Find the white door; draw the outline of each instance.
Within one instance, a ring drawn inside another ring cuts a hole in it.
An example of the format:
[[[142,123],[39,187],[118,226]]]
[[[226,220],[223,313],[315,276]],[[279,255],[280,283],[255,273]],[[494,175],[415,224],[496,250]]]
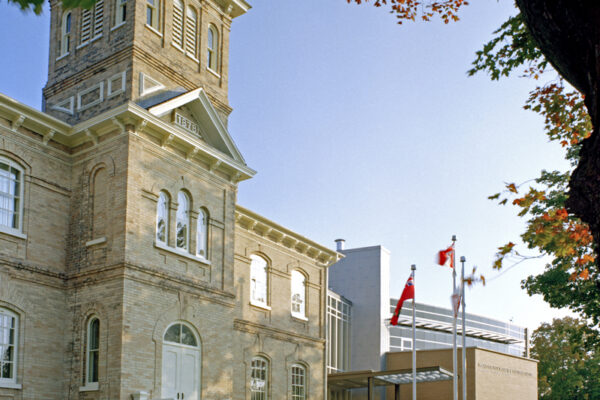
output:
[[[162,388],[161,399],[186,400],[200,400],[200,349],[163,343]]]

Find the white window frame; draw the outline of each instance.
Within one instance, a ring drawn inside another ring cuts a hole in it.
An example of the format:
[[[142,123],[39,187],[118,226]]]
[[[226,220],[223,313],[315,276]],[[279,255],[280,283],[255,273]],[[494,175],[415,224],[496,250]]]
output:
[[[207,69],[213,72],[218,75],[219,63],[219,46],[220,40],[219,33],[216,27],[212,24],[208,25],[207,38]],[[210,41],[212,33],[212,47]]]
[[[12,346],[12,360],[8,362],[12,363],[12,378],[3,378],[2,373],[4,362],[4,354],[0,354],[0,388],[22,389],[22,385],[17,383],[17,376],[19,356],[19,315],[3,307],[0,307],[0,318],[3,318],[0,322],[0,330],[6,330],[7,328],[4,324],[6,318],[13,318],[13,333],[12,342],[4,343],[0,344],[5,345]],[[7,337],[6,335],[2,335],[2,337]],[[8,327],[9,331],[10,327]]]
[[[252,357],[251,363],[250,376],[249,388],[251,400],[269,400],[269,361],[265,358],[261,356]],[[264,379],[260,379],[260,375],[264,375]],[[258,378],[255,376],[259,375]]]
[[[85,355],[86,359],[85,366],[85,377],[84,386],[79,391],[91,391],[98,390],[99,367],[100,345],[100,328],[101,330],[100,319],[96,315],[92,315],[88,320],[86,326],[85,349]],[[98,376],[95,381],[90,379],[90,369],[91,365],[90,362],[93,351],[96,353],[96,357],[98,361],[97,372]],[[97,348],[91,349],[92,336],[92,331],[91,326],[94,321],[98,321],[97,342]]]
[[[107,98],[115,96],[124,92],[126,88],[126,74],[127,70],[114,75],[108,79],[107,84]],[[117,87],[113,87],[113,82],[120,78],[121,80],[121,86],[117,85]]]
[[[250,269],[250,304],[263,308],[270,309],[268,305],[269,290],[268,277],[268,261],[262,256],[254,254],[250,256],[251,260]]]
[[[169,233],[169,221],[170,203],[170,199],[168,195],[163,191],[161,191],[158,198],[156,215],[155,238],[157,243],[162,243],[166,245],[168,243]],[[161,220],[160,210],[163,205],[164,207],[164,240],[159,239],[159,224]]]
[[[160,30],[161,14],[160,12],[161,8],[161,0],[146,0],[146,26],[154,30],[160,34]],[[148,14],[149,10],[151,13],[150,23],[148,23]],[[150,1],[152,1],[156,4],[151,4]]]
[[[293,317],[301,319],[306,320],[306,276],[301,272],[297,270],[293,270],[291,274],[291,313]]]
[[[67,56],[70,52],[71,45],[72,40],[73,20],[72,11],[68,10],[63,13],[61,21],[61,35],[60,50],[59,59]]]
[[[104,101],[104,82],[102,81],[97,84],[90,87],[89,88],[77,93],[77,107],[78,111],[82,111],[92,107]],[[99,89],[99,97],[96,99],[86,104],[82,104],[82,97],[91,92],[97,90],[95,89]]]
[[[127,13],[127,0],[115,0],[115,20],[114,22],[115,24],[111,30],[113,30],[125,24],[126,23]]]
[[[7,166],[10,173],[11,168],[19,172],[19,177],[17,178],[18,186],[18,193],[7,193],[7,197],[9,197],[9,201],[12,201],[12,212],[17,214],[17,222],[16,226],[3,225],[0,220],[0,232],[5,233],[23,238],[25,237],[22,232],[23,228],[23,213],[24,207],[23,203],[24,197],[24,169],[19,164],[8,158],[0,156],[0,163]],[[4,189],[0,186],[0,192]],[[0,196],[0,201],[2,200],[2,196]],[[10,196],[12,196],[12,200],[10,200]]]
[[[301,364],[292,364],[290,371],[290,378],[291,400],[306,400],[307,396],[307,370],[305,366]]]
[[[198,214],[197,224],[196,241],[196,255],[203,258],[208,259],[208,223],[209,219],[208,212],[204,208],[200,208]]]
[[[176,228],[175,247],[180,250],[189,251],[190,225],[190,207],[191,201],[188,195],[185,192],[181,191],[178,193],[177,202],[178,204],[176,214]],[[184,236],[184,241],[183,245],[180,245],[180,233],[179,235],[180,228],[180,224],[185,227]]]

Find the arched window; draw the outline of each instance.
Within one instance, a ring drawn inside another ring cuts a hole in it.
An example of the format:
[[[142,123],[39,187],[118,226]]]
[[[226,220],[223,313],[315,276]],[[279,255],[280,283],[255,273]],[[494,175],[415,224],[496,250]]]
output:
[[[173,44],[177,47],[183,50],[183,41],[184,5],[182,0],[174,0],[173,5]]]
[[[251,365],[251,377],[250,386],[251,400],[268,400],[268,386],[269,366],[268,362],[265,358],[261,357],[253,357]]]
[[[17,233],[21,232],[22,224],[22,218],[23,178],[23,169],[17,164],[11,160],[4,158],[0,158],[0,229],[10,232]]]
[[[207,64],[208,68],[217,73],[219,58],[219,54],[218,50],[219,46],[219,38],[217,30],[213,25],[210,25],[207,34],[208,38],[207,47]]]
[[[166,331],[163,338],[161,397],[175,399],[196,400],[200,400],[201,352],[199,340],[190,326],[183,323],[177,323],[170,326]]]
[[[97,387],[98,383],[99,361],[99,352],[100,330],[100,320],[96,317],[91,317],[88,322],[87,326],[86,341],[86,348],[85,353],[86,361],[84,385],[87,387]]]
[[[94,9],[94,23],[93,34],[94,38],[101,36],[103,32],[104,10],[104,0],[97,0]]]
[[[146,24],[151,27],[158,31],[160,30],[160,9],[161,7],[160,0],[147,0],[146,15]]]
[[[118,26],[125,23],[127,14],[127,0],[115,0],[115,26]]]
[[[265,259],[256,255],[251,255],[251,302],[258,305],[265,306],[267,305],[268,282],[267,269],[268,265]]]
[[[62,56],[67,54],[70,52],[71,44],[71,35],[72,15],[71,11],[66,11],[63,15],[62,21],[61,32],[61,44],[60,55]]]
[[[305,367],[299,364],[294,364],[291,369],[291,400],[306,400],[306,371]]]
[[[198,214],[197,229],[197,244],[196,242],[197,250],[197,255],[206,259],[208,258],[208,214],[204,209],[200,209]]]
[[[291,274],[291,311],[292,315],[297,317],[304,318],[306,317],[305,308],[306,286],[305,280],[305,276],[301,272],[294,270]]]
[[[189,246],[189,203],[187,195],[183,192],[179,192],[178,197],[178,206],[176,216],[176,247],[180,249],[188,250]]]
[[[18,315],[4,308],[0,308],[0,385],[3,383],[16,384],[17,361],[18,325]]]
[[[185,30],[185,49],[187,54],[193,58],[197,58],[197,46],[196,42],[197,34],[197,13],[195,9],[189,6],[186,11]]]
[[[166,193],[160,191],[157,207],[156,234],[156,240],[161,243],[166,244],[168,239],[169,215],[169,199]]]

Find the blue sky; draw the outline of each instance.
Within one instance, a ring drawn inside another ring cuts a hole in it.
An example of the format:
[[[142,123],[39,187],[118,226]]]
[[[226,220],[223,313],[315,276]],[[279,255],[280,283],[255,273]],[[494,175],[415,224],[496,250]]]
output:
[[[459,23],[445,25],[439,22],[398,24],[384,8],[350,5],[344,0],[255,0],[249,13],[236,19],[232,27],[230,51],[230,103],[234,109],[228,128],[250,166],[259,172],[252,180],[241,183],[237,203],[333,249],[335,238],[345,238],[349,248],[382,244],[392,252],[392,296],[399,296],[413,263],[417,265],[416,288],[418,301],[449,307],[451,271],[433,264],[434,256],[456,233],[458,254],[466,256],[468,269],[476,264],[491,282],[485,287],[472,288],[467,295],[467,311],[514,322],[533,329],[540,323],[565,313],[549,308],[540,297],[530,298],[520,287],[520,280],[543,269],[544,259],[523,263],[500,276],[490,268],[497,247],[511,240],[516,241],[525,224],[510,207],[500,207],[486,197],[501,190],[505,181],[521,182],[536,177],[541,169],[567,168],[560,147],[544,137],[541,118],[521,108],[533,83],[517,77],[494,82],[484,75],[466,76],[475,53],[508,16],[517,13],[509,0],[477,0],[463,10]],[[0,65],[0,92],[39,109],[41,103],[41,89],[46,83],[49,23],[47,10],[42,17],[22,13],[2,0],[0,4],[0,47],[5,57]]]

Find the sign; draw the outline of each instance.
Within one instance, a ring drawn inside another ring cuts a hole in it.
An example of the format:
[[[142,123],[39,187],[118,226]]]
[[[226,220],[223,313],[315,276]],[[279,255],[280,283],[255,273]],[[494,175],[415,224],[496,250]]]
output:
[[[174,118],[174,123],[178,126],[189,132],[194,134],[195,135],[200,136],[199,129],[198,125],[189,119],[180,114],[176,112],[175,111]]]

